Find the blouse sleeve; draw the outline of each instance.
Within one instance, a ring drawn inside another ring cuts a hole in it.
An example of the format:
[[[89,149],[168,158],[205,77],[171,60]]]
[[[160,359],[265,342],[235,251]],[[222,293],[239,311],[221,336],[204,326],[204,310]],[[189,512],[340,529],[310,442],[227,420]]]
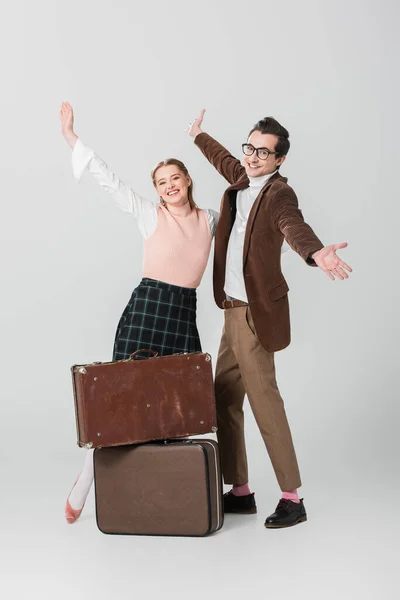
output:
[[[149,200],[144,198],[135,192],[129,187],[116,175],[111,171],[103,160],[90,148],[84,145],[82,141],[78,139],[74,147],[72,154],[72,167],[74,177],[78,183],[87,169],[100,186],[107,192],[108,192],[120,209],[131,214],[137,219],[139,228],[146,239],[154,232],[157,221],[157,204]]]
[[[219,218],[219,213],[216,211],[212,209],[205,209],[205,212],[207,216],[209,224],[212,237],[214,237],[216,228]]]

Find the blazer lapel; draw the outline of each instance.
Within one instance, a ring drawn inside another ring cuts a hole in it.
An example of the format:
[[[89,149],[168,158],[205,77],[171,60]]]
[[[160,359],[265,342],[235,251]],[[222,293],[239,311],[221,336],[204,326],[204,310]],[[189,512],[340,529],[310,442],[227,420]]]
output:
[[[250,238],[254,223],[255,218],[257,214],[259,207],[263,198],[275,181],[283,179],[285,182],[287,179],[282,177],[279,172],[278,172],[268,180],[264,187],[261,190],[254,202],[249,214],[245,234],[243,253],[243,269],[245,266],[248,254],[250,242]]]

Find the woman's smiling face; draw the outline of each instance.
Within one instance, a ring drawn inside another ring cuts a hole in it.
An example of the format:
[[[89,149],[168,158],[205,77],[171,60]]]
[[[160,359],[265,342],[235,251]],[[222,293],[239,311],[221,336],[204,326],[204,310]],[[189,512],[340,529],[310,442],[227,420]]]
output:
[[[165,203],[174,206],[182,206],[188,202],[188,189],[191,184],[191,178],[183,173],[176,165],[167,165],[159,168],[155,174],[155,184],[158,195]]]

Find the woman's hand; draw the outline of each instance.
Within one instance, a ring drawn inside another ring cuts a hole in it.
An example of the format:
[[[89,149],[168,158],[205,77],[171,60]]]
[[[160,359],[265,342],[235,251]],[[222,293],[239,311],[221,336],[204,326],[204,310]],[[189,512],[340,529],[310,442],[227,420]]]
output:
[[[74,123],[74,116],[72,106],[67,102],[63,102],[61,106],[60,114],[61,124],[61,130],[64,137],[67,142],[73,149],[78,138],[73,129]]]

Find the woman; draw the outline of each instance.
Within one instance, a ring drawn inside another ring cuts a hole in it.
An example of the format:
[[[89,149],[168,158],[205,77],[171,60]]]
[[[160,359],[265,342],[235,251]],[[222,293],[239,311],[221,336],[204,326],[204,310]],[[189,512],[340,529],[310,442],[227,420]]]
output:
[[[219,213],[212,210],[200,210],[193,200],[193,184],[185,165],[177,159],[169,159],[158,164],[152,172],[153,183],[160,199],[159,204],[145,199],[124,184],[90,148],[86,147],[74,132],[74,117],[71,105],[65,102],[61,106],[60,115],[63,135],[73,151],[72,158],[74,176],[79,181],[86,168],[113,198],[121,209],[134,215],[144,239],[143,278],[132,294],[118,324],[114,345],[113,360],[126,359],[135,351],[141,348],[150,348],[162,355],[184,352],[202,351],[196,323],[196,290],[204,274]],[[65,515],[69,524],[75,522],[80,516],[93,480],[93,450],[87,451],[83,470],[76,481],[66,502]]]

